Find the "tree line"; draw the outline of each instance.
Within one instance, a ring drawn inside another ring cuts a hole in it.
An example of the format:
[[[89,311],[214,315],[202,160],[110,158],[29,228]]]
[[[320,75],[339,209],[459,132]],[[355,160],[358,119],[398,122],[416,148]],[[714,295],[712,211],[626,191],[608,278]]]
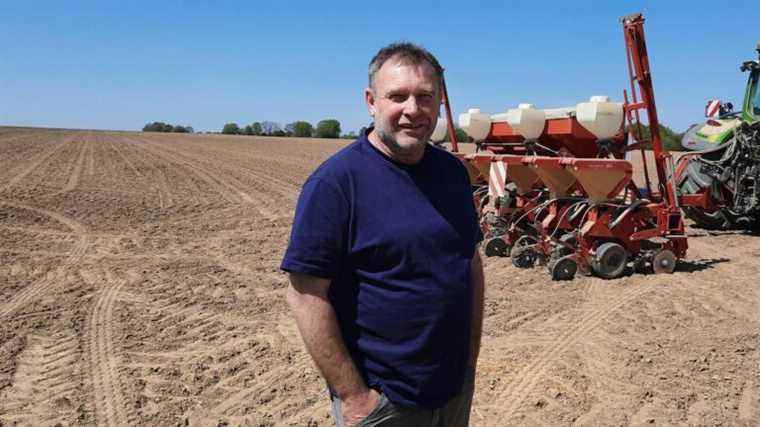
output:
[[[660,124],[659,127],[661,141],[663,148],[669,151],[684,151],[681,142],[684,133],[679,133],[664,125]],[[645,140],[651,140],[651,131],[649,125],[642,124],[641,127],[642,138]],[[651,149],[651,144],[646,144],[646,148]]]
[[[333,119],[327,119],[318,122],[316,126],[306,121],[297,121],[287,124],[283,127],[277,122],[270,121],[254,122],[249,125],[242,127],[233,122],[225,124],[221,130],[221,134],[234,135],[269,136],[292,137],[298,137],[307,138],[311,137],[324,138],[337,138],[341,137],[341,130],[340,121]]]
[[[186,133],[192,133],[195,131],[191,126],[173,125],[166,123],[157,121],[145,125],[142,130],[144,132],[163,132]]]
[[[339,121],[334,119],[327,119],[318,122],[316,126],[306,121],[297,121],[289,123],[282,127],[279,122],[269,121],[255,122],[242,127],[235,123],[226,123],[221,130],[221,134],[234,135],[293,137],[307,138],[311,137],[322,138],[338,138],[355,139],[358,135],[352,132],[341,136],[341,126]],[[681,140],[684,133],[679,133],[664,125],[660,124],[660,133],[664,148],[670,151],[682,151]],[[145,125],[142,130],[146,132],[194,133],[194,129],[190,126],[173,125],[157,121]],[[456,133],[458,142],[468,142],[472,141],[461,128],[455,126]],[[642,124],[642,137],[646,140],[650,139],[651,133],[647,125]],[[366,128],[362,128],[359,134],[363,134]],[[451,141],[447,134],[446,141]]]

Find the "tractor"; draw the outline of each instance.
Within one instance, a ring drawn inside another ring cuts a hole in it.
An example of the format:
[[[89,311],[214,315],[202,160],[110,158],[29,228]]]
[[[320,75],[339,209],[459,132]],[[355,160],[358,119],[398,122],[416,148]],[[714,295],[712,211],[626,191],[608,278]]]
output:
[[[694,221],[696,226],[707,229],[756,229],[760,222],[760,42],[757,46],[758,60],[744,61],[739,70],[749,73],[742,110],[735,112],[732,105],[715,100],[709,101],[706,108],[707,122],[689,127],[682,140],[683,147],[689,150],[697,150],[680,158],[676,168],[676,179],[681,202],[686,216]]]

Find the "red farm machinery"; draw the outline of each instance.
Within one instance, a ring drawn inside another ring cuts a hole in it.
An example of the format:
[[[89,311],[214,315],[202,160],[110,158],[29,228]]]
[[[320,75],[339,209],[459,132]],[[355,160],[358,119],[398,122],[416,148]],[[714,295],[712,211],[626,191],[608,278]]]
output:
[[[514,265],[523,269],[545,264],[554,280],[572,280],[577,271],[610,279],[625,275],[629,266],[639,272],[672,273],[679,259],[686,255],[687,241],[673,177],[673,161],[661,142],[643,27],[644,19],[639,13],[622,18],[631,88],[629,93],[624,91],[624,103],[609,102],[608,97],[594,97],[573,107],[540,111],[527,103],[493,116],[472,108],[459,116],[459,125],[477,144],[477,152],[469,154],[459,152],[444,84],[444,103],[446,108],[448,132],[452,140],[452,150],[467,166],[474,189],[474,196],[485,238],[484,249],[486,256],[510,256]],[[644,170],[641,187],[633,182],[633,168],[625,154],[640,153]],[[641,122],[644,114],[651,130],[651,139],[644,141]],[[648,170],[647,156],[655,171]]]

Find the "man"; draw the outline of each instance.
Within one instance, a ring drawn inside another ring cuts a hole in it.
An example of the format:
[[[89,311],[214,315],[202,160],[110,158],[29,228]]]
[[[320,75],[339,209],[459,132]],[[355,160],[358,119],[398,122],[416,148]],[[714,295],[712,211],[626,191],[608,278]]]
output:
[[[467,425],[482,327],[483,293],[483,270],[476,246],[481,239],[466,170],[454,156],[427,143],[436,125],[441,102],[442,68],[432,54],[414,44],[400,43],[382,48],[370,63],[365,100],[375,125],[358,139],[322,164],[308,179],[299,198],[290,241],[281,268],[290,273],[291,284],[287,297],[307,349],[327,382],[336,425],[435,426]]]

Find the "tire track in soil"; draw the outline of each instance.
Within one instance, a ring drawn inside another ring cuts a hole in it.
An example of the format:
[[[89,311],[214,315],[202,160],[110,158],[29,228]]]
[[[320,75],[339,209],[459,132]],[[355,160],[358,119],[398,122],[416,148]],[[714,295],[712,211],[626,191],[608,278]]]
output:
[[[93,135],[89,133],[87,134],[88,140],[88,144],[89,148],[88,157],[87,175],[91,177],[95,172],[95,143],[92,139]]]
[[[0,419],[0,425],[4,421],[14,425],[18,423],[24,425],[44,424],[53,425],[61,415],[72,415],[74,408],[68,407],[73,399],[69,399],[76,391],[79,385],[72,379],[77,376],[75,363],[80,355],[78,340],[75,331],[68,330],[55,336],[49,336],[34,334],[27,335],[26,342],[28,346],[18,355],[17,368],[11,385],[0,397],[0,407],[5,411]]]
[[[286,168],[278,165],[271,168],[277,171],[277,176],[270,171],[264,170],[250,166],[261,166],[260,162],[250,163],[242,162],[239,156],[224,159],[224,164],[229,165],[234,167],[236,173],[250,177],[258,184],[269,187],[278,197],[268,195],[271,201],[281,201],[281,199],[292,199],[288,201],[295,202],[301,186],[281,178],[281,176],[286,176],[290,171]],[[206,146],[195,146],[196,150],[188,150],[188,156],[196,161],[202,161],[204,157],[197,154],[207,153],[207,157],[213,157],[221,160],[221,155],[224,154],[230,157],[230,152],[226,150],[211,150]],[[192,152],[196,157],[189,156]]]
[[[23,209],[32,211],[48,217],[68,227],[75,234],[79,237],[68,253],[67,259],[59,266],[54,270],[49,272],[42,278],[36,282],[29,285],[12,297],[10,300],[0,307],[0,319],[10,315],[38,297],[44,294],[59,281],[58,279],[64,275],[67,268],[77,265],[82,261],[90,243],[91,238],[83,225],[68,217],[58,213],[13,202],[5,201],[0,200],[0,206],[6,205],[19,209]]]
[[[69,180],[83,149],[83,145],[78,143],[77,142],[77,138],[73,137],[71,139],[66,141],[67,151],[56,157],[51,164],[56,164],[58,167],[58,173],[51,173],[47,175],[47,182],[50,182],[59,189],[53,194],[60,194]],[[51,186],[51,184],[44,183],[47,186]]]
[[[4,183],[13,178],[18,171],[23,170],[26,165],[43,155],[54,145],[60,141],[60,138],[55,138],[45,137],[43,133],[28,133],[9,138],[0,134],[0,149],[5,155],[0,160],[0,182]],[[13,149],[19,145],[24,145],[26,149],[24,150]],[[48,142],[40,144],[40,140]],[[36,147],[32,145],[40,145]]]
[[[155,157],[150,155],[150,152],[145,150],[138,144],[131,140],[126,138],[109,141],[132,171],[139,175],[141,179],[145,180],[151,184],[156,184],[156,186],[150,185],[146,187],[156,190],[160,209],[166,209],[174,204],[172,195],[167,182],[165,174],[158,168],[143,160],[139,160],[145,168],[143,169],[153,171],[154,176],[146,177],[145,173],[140,172],[134,161],[127,158],[126,151],[129,151],[127,146],[134,149],[138,150],[149,157]]]
[[[253,157],[247,156],[241,157],[239,150],[230,150],[229,147],[215,145],[213,151],[207,143],[202,145],[194,142],[192,145],[195,149],[190,152],[202,154],[204,153],[223,154],[228,156],[224,163],[235,166],[244,173],[251,172],[260,179],[263,184],[270,185],[274,183],[279,186],[289,188],[294,191],[296,195],[300,192],[301,186],[306,177],[310,173],[308,169],[302,173],[294,173],[294,168],[298,169],[298,162],[292,163],[283,163],[284,159],[280,158],[267,156],[257,152]],[[315,164],[319,164],[324,158],[314,159]],[[263,165],[268,165],[270,170],[260,168]],[[277,171],[276,175],[270,171]]]
[[[141,162],[149,169],[153,171],[153,182],[157,185],[160,207],[164,209],[172,207],[175,203],[174,201],[175,197],[170,189],[166,175],[159,167],[146,161],[141,159]],[[131,140],[125,139],[124,141],[128,142],[130,146],[144,155],[149,158],[155,158],[155,155],[152,155],[150,151],[144,149],[141,144],[136,143]]]
[[[244,204],[252,206],[261,215],[267,218],[275,218],[276,216],[271,210],[262,205],[261,200],[258,200],[240,188],[246,187],[235,179],[230,177],[224,178],[219,174],[214,173],[204,166],[197,160],[192,160],[185,156],[151,143],[146,143],[145,147],[150,149],[171,162],[185,167],[217,191],[220,196],[230,203],[235,204]]]
[[[284,201],[294,204],[297,197],[298,190],[295,196],[273,190],[276,194],[270,194],[254,187],[243,183],[231,176],[238,173],[242,176],[253,177],[249,169],[242,167],[237,167],[236,173],[228,174],[226,178],[203,165],[203,158],[200,159],[191,155],[192,151],[186,148],[196,149],[194,147],[183,145],[187,152],[167,147],[172,143],[161,140],[135,139],[132,142],[147,150],[159,150],[158,156],[165,155],[174,163],[182,166],[200,178],[214,189],[229,203],[248,206],[254,209],[260,216],[269,221],[276,221],[283,218],[291,219],[291,214],[283,215],[266,206],[282,206]],[[256,183],[269,189],[273,180],[269,177],[261,178],[260,174]],[[233,200],[223,195],[225,194],[232,196]],[[213,158],[217,158],[216,153],[213,153]],[[225,162],[225,164],[232,164],[232,162]],[[218,189],[221,184],[222,190]]]
[[[115,302],[121,293],[125,281],[113,278],[110,272],[106,270],[106,283],[101,283],[94,277],[83,272],[83,278],[92,286],[100,288],[91,312],[85,323],[85,343],[87,368],[85,372],[90,372],[93,389],[95,421],[98,425],[128,425],[133,424],[133,420],[128,411],[119,379],[117,352],[114,344],[113,331],[113,314]]]
[[[118,140],[115,141],[111,138],[109,138],[108,143],[109,147],[122,159],[124,163],[135,175],[139,177],[141,181],[146,181],[145,175],[136,168],[132,161],[129,160],[124,154],[119,144],[124,143]]]
[[[224,161],[228,165],[235,165],[236,173],[251,178],[259,185],[266,186],[277,195],[276,196],[259,192],[259,196],[264,198],[274,206],[281,205],[284,199],[289,203],[294,204],[300,192],[300,186],[280,178],[265,170],[259,170],[245,165],[241,165],[239,159],[234,158]],[[280,174],[289,172],[283,168],[275,168]],[[201,149],[209,152],[208,148],[204,147],[198,147]],[[202,161],[201,159],[193,158],[194,161],[198,162]],[[230,154],[226,151],[222,150],[221,153]],[[193,152],[202,152],[197,149]]]
[[[751,425],[752,420],[757,421],[760,414],[760,390],[758,387],[754,386],[752,380],[748,380],[745,384],[742,392],[738,409],[739,412],[738,417],[740,421],[747,423],[747,425]]]
[[[29,166],[22,170],[12,178],[7,181],[4,186],[0,187],[0,194],[10,189],[16,185],[27,176],[33,172],[49,158],[64,146],[66,143],[57,143],[46,151],[39,155]]]
[[[209,414],[214,417],[224,417],[239,409],[241,405],[253,403],[257,397],[266,392],[301,375],[309,369],[311,360],[305,352],[299,352],[288,358],[288,362],[279,364],[255,377],[255,382],[253,386],[245,385],[241,386],[232,385],[262,368],[255,363],[239,371],[234,375],[223,380],[203,392],[204,396],[212,396],[222,391],[226,397],[203,415]],[[269,312],[259,314],[266,317],[268,322],[272,323],[270,330],[275,332],[274,336],[266,335],[262,337],[269,345],[270,349],[294,347],[300,348],[301,340],[294,322],[290,320],[289,312],[287,310],[280,312]],[[252,353],[261,350],[257,348],[243,351],[236,358],[242,360],[256,360]],[[288,326],[283,326],[278,323],[284,319],[288,319]],[[252,316],[247,316],[248,320],[252,320]]]
[[[235,205],[240,204],[242,200],[239,195],[220,184],[211,174],[192,163],[179,158],[155,146],[151,143],[146,141],[142,141],[141,147],[155,156],[162,159],[165,162],[176,165],[198,178],[211,188],[215,193],[228,203]],[[203,192],[199,187],[198,194]]]
[[[81,143],[82,147],[81,148],[77,159],[75,165],[68,174],[68,178],[66,184],[62,189],[58,191],[53,194],[54,196],[74,190],[77,187],[82,170],[85,162],[86,154],[91,143]]]
[[[176,184],[173,186],[169,185],[169,180],[164,172],[155,166],[154,168],[159,174],[162,180],[159,185],[166,185],[166,193],[169,198],[169,208],[181,209],[190,205],[199,206],[208,206],[209,202],[200,186],[191,178],[192,172],[182,174],[185,179],[184,184],[191,190],[183,193],[177,191],[173,197],[169,188],[177,188]],[[158,155],[146,147],[147,142],[139,139],[122,137],[123,140],[128,142],[147,157],[159,160],[160,164],[167,166],[167,169],[174,169],[178,174],[180,170],[187,171],[185,167],[175,168],[176,164],[171,162],[167,162],[167,159]],[[192,201],[189,205],[188,200],[182,201],[183,197]],[[181,201],[174,202],[175,197]]]
[[[283,383],[288,371],[292,372],[300,370],[290,365],[283,365],[274,368],[261,375],[256,378],[256,385],[252,387],[247,387],[231,396],[229,396],[222,402],[205,413],[214,416],[223,416],[227,415],[238,406],[244,403],[252,401],[253,397],[272,387],[273,384]]]
[[[608,316],[626,304],[655,289],[652,285],[647,286],[639,285],[638,287],[628,290],[618,297],[608,302],[602,307],[593,309],[586,313],[567,330],[554,339],[550,345],[539,356],[513,375],[515,380],[507,384],[506,388],[499,393],[498,401],[507,403],[506,411],[499,414],[500,418],[505,420],[512,419],[515,413],[542,377],[546,375],[547,369],[566,351],[599,325]]]

